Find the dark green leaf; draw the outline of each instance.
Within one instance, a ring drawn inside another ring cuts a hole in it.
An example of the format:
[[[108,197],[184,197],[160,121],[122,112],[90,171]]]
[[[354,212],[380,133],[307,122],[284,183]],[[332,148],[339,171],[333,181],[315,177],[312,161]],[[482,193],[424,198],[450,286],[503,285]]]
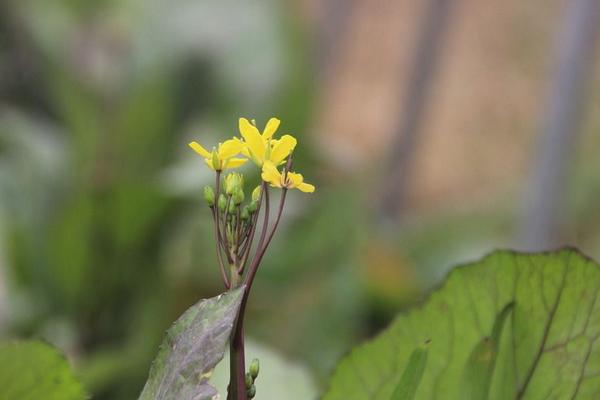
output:
[[[209,385],[208,380],[214,368],[223,356],[238,312],[244,288],[240,288],[213,298],[202,300],[187,310],[174,324],[168,331],[150,371],[149,377],[139,400],[210,400],[217,394],[215,389]]]

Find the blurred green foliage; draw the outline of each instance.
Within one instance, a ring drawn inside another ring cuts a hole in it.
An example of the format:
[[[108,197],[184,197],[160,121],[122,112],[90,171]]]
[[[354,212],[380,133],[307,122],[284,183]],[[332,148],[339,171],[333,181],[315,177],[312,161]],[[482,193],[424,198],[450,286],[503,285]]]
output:
[[[54,348],[42,342],[31,341],[27,342],[0,343],[0,382],[2,389],[0,398],[7,399],[33,400],[42,398],[50,400],[83,400],[89,397],[80,383],[76,378],[67,361],[62,354]]]
[[[192,138],[211,143],[233,134],[239,114],[260,119],[275,114],[283,120],[285,129],[294,132],[301,140],[310,106],[310,76],[301,32],[292,17],[282,24],[277,3],[255,1],[242,7],[234,2],[185,2],[173,8],[167,1],[44,2],[32,1],[5,3],[0,21],[3,43],[0,54],[6,72],[0,114],[0,205],[8,292],[5,336],[44,337],[75,358],[85,384],[98,399],[130,399],[139,394],[165,329],[189,304],[222,291],[215,262],[208,209],[202,209],[201,186],[212,178],[185,145]],[[358,287],[346,270],[353,253],[339,259],[340,246],[354,247],[358,203],[353,192],[324,189],[319,202],[293,200],[275,251],[269,256],[251,305],[250,334],[313,365],[324,378],[340,354],[357,339]],[[313,176],[311,146],[303,146],[296,159],[308,176]],[[221,29],[233,19],[239,21],[234,33]],[[312,352],[318,345],[328,352]],[[314,289],[315,276],[322,284]],[[350,201],[339,202],[341,194]],[[279,297],[282,307],[274,307]]]
[[[262,124],[273,114],[282,120],[282,132],[292,132],[300,141],[294,164],[318,187],[314,196],[291,195],[282,224],[261,268],[249,303],[248,336],[306,365],[322,389],[338,359],[356,342],[385,326],[395,314],[441,278],[454,263],[511,243],[517,188],[496,196],[493,202],[465,193],[464,208],[449,207],[407,216],[398,230],[386,231],[372,222],[372,211],[382,175],[377,163],[359,173],[348,174],[327,163],[306,134],[313,112],[316,83],[310,34],[288,4],[271,0],[185,0],[175,3],[164,0],[124,0],[84,1],[7,0],[0,4],[0,336],[41,337],[58,346],[74,359],[86,386],[97,399],[132,399],[139,394],[165,329],[191,304],[222,291],[215,259],[210,216],[202,201],[202,187],[214,178],[185,144],[193,139],[212,144],[236,133],[238,116],[254,117]],[[597,140],[588,135],[569,205],[572,230],[592,256],[599,247],[597,196],[598,184]],[[598,129],[597,112],[587,131]]]

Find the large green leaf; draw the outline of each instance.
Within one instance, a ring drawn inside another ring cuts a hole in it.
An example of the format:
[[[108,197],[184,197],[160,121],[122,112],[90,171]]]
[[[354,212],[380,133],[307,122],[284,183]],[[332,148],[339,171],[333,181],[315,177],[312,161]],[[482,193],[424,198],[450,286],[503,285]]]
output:
[[[374,340],[358,348],[342,361],[335,373],[325,400],[389,399],[413,349],[425,340],[431,340],[427,365],[415,399],[461,399],[462,378],[468,373],[469,358],[479,344],[493,331],[494,323],[508,304],[514,303],[499,335],[498,352],[492,374],[488,399],[495,400],[518,399],[600,399],[600,303],[597,299],[600,288],[600,267],[574,250],[563,250],[551,253],[532,254],[498,251],[477,262],[457,268],[449,276],[442,288],[432,294],[423,306],[399,316],[389,328]]]
[[[51,400],[78,400],[87,398],[82,385],[76,380],[66,359],[54,348],[44,343],[36,341],[14,342],[0,344],[0,400],[36,400],[40,399]]]
[[[139,400],[210,400],[218,393],[208,382],[214,368],[223,357],[241,301],[244,287],[208,299],[202,300],[187,310],[174,324],[168,331],[157,356],[152,365],[148,379]]]

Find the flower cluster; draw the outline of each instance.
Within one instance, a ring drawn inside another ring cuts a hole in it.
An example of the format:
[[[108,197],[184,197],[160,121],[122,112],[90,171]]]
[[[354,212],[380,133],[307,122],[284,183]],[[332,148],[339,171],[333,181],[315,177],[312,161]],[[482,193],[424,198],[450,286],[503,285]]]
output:
[[[292,135],[284,135],[275,139],[275,134],[281,122],[277,119],[272,117],[261,132],[257,127],[255,121],[239,118],[239,130],[241,137],[234,137],[219,144],[209,151],[197,142],[190,143],[190,147],[202,157],[209,168],[215,171],[215,186],[205,186],[204,197],[212,213],[217,256],[224,285],[228,289],[245,287],[235,326],[230,342],[230,382],[228,390],[228,399],[237,400],[253,399],[256,393],[255,380],[258,374],[258,363],[253,362],[248,373],[245,372],[245,365],[243,329],[245,308],[255,275],[280,221],[288,190],[295,188],[303,192],[312,193],[315,189],[314,185],[304,182],[303,175],[291,171],[292,154],[298,142]],[[234,172],[222,176],[223,171],[241,166],[250,160],[260,169],[261,183],[252,190],[250,198],[246,198],[244,187],[245,180],[242,174]],[[282,190],[274,220],[271,215],[269,190],[271,186]],[[257,223],[262,214],[262,223]]]
[[[284,164],[297,145],[297,140],[292,135],[286,134],[277,139],[273,137],[280,124],[280,120],[272,117],[267,123],[263,131],[259,131],[254,122],[244,118],[239,118],[239,130],[242,138],[235,137],[217,145],[209,151],[197,142],[192,142],[188,145],[201,156],[209,167],[218,172],[238,167],[250,159],[262,170],[262,179],[274,187],[286,189],[297,188],[301,191],[311,193],[316,189],[313,185],[303,182],[303,175],[286,170],[281,172],[277,169],[280,165]]]
[[[275,134],[279,127],[280,120],[272,117],[261,132],[257,127],[255,122],[244,118],[239,118],[239,132],[241,137],[234,137],[219,144],[209,151],[197,142],[193,142],[188,145],[203,158],[208,167],[215,171],[216,175],[215,187],[207,186],[204,190],[204,197],[213,214],[218,259],[226,288],[234,288],[242,284],[251,285],[254,275],[279,222],[288,189],[296,189],[310,194],[316,190],[313,185],[305,182],[302,175],[291,171],[292,154],[297,144],[297,139],[287,133],[276,139]],[[249,160],[259,168],[262,181],[253,191],[250,199],[244,204],[246,197],[244,190],[244,175],[232,172],[222,177],[223,171],[241,166]],[[279,207],[274,222],[269,226],[270,211],[269,186],[282,189]],[[256,231],[261,210],[263,215],[261,230],[258,235]],[[255,236],[258,236],[258,244],[253,244]],[[248,261],[251,266],[245,274]],[[251,253],[254,254],[250,263]]]

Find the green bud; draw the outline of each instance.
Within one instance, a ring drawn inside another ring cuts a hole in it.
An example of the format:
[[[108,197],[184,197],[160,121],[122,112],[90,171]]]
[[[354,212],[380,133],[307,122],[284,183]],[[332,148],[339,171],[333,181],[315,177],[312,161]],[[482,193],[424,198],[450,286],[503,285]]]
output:
[[[242,189],[243,183],[243,176],[238,173],[230,173],[225,177],[224,182],[224,190],[227,195],[233,195],[238,189]]]
[[[225,212],[227,205],[227,201],[226,197],[222,194],[221,193],[218,199],[218,207],[221,212]]]
[[[242,189],[241,188],[237,188],[237,189],[233,194],[232,198],[233,202],[235,205],[239,205],[244,201],[245,195]]]
[[[216,171],[220,171],[221,169],[221,163],[218,156],[218,153],[215,148],[213,148],[212,153],[212,165],[214,170]]]
[[[237,206],[232,200],[229,205],[228,213],[231,215],[233,215],[236,211]]]
[[[205,186],[204,189],[204,198],[208,205],[210,207],[214,206],[215,202],[215,194],[213,188],[210,186]]]
[[[259,373],[259,360],[257,359],[253,359],[249,367],[249,372],[251,376],[254,380],[256,379]]]
[[[258,207],[258,202],[252,201],[248,207],[248,211],[252,214],[257,211]]]
[[[249,373],[246,373],[245,378],[246,389],[248,390],[253,386],[254,382],[254,380]]]
[[[248,206],[244,206],[242,209],[241,213],[240,215],[241,219],[245,221],[249,219],[250,217],[249,207]]]
[[[260,185],[259,186],[255,186],[257,187],[253,190],[251,197],[253,202],[258,202],[260,198],[261,192],[262,189]]]
[[[251,399],[255,397],[256,393],[256,388],[253,384],[247,391],[247,396]]]

